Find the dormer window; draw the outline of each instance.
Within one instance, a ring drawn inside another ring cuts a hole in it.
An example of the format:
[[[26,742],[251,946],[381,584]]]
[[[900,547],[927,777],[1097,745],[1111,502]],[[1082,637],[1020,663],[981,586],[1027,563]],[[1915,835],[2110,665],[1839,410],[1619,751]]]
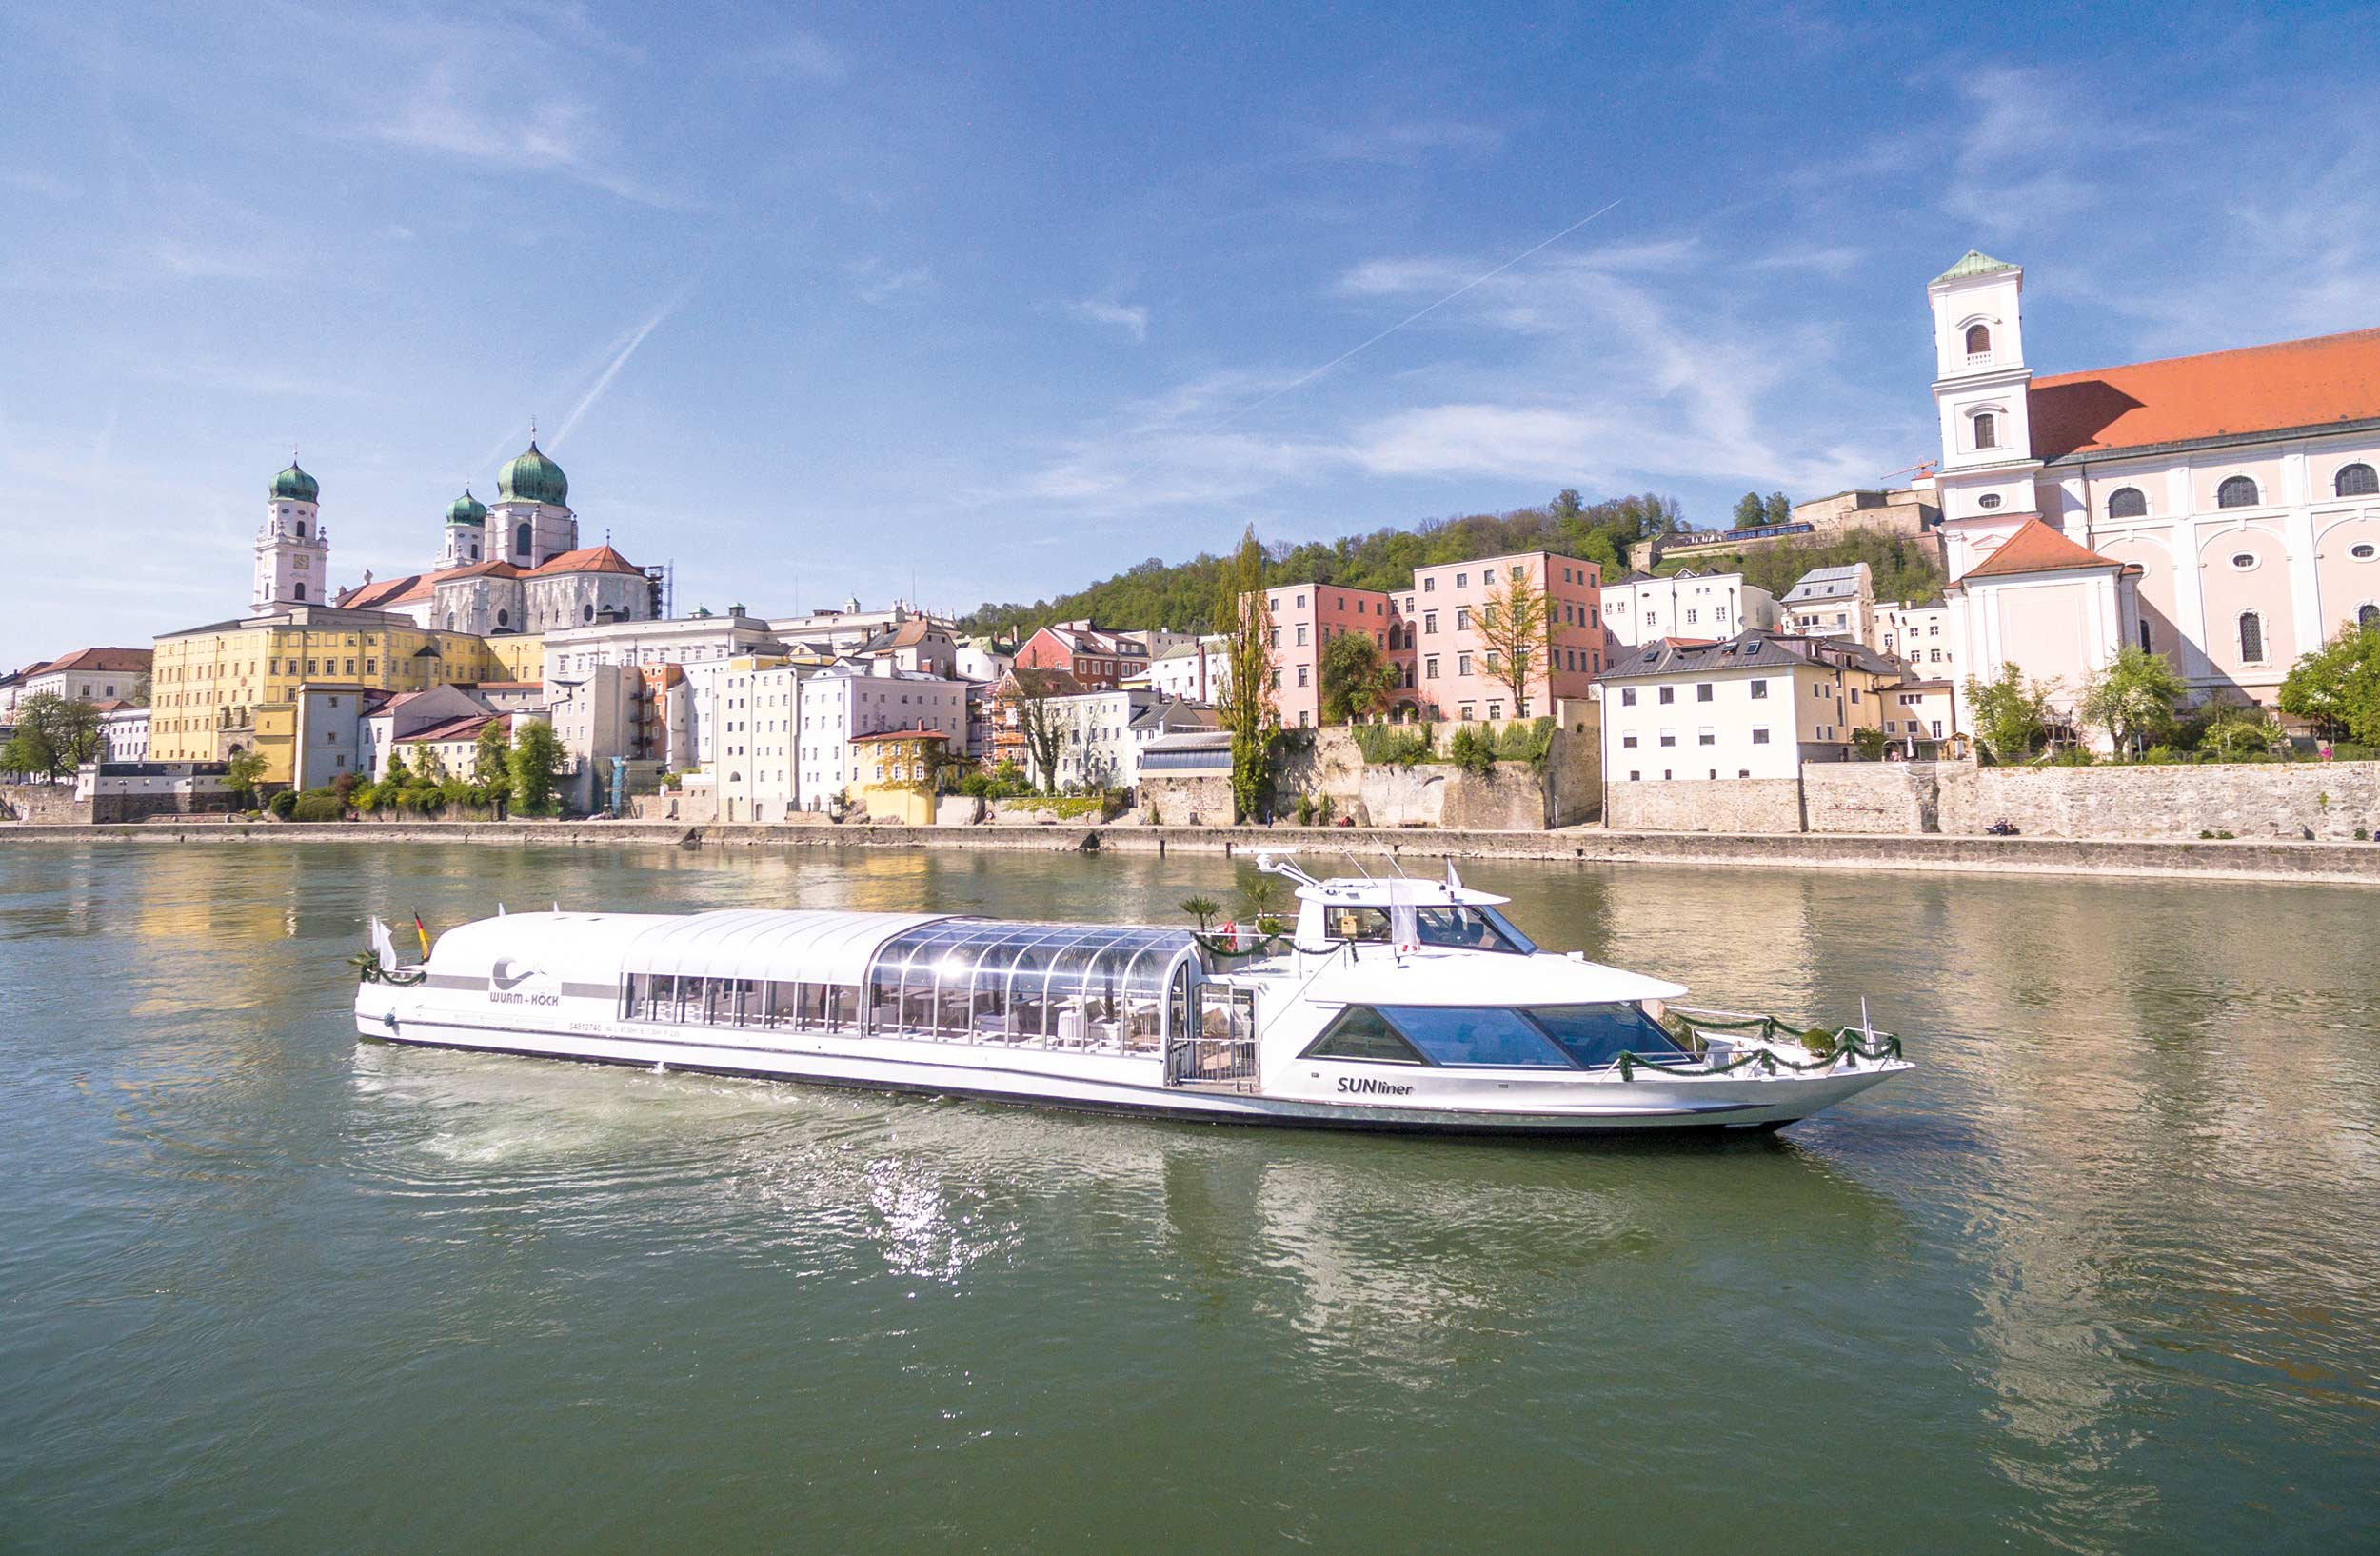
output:
[[[1966,354],[1970,362],[1989,358],[1992,352],[1991,331],[1988,326],[1978,323],[1968,327],[1964,335]]]
[[[1973,447],[1978,450],[1998,448],[1995,413],[1988,411],[1976,413],[1973,418]]]

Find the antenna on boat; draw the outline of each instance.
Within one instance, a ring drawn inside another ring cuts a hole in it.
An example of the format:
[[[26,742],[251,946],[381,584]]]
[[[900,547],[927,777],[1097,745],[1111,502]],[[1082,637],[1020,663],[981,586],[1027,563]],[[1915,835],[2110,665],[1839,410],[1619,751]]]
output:
[[[1393,850],[1387,861],[1399,878],[1411,879],[1402,868],[1400,860]]]

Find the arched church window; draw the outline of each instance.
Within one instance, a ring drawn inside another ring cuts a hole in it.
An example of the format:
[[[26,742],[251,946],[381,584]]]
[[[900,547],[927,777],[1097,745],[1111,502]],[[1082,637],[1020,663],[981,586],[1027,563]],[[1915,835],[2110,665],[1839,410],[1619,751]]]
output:
[[[295,535],[299,538],[306,538],[306,526],[304,520],[300,520],[295,523]]]
[[[2138,631],[2139,647],[2143,652],[2153,652],[2151,622],[2143,617],[2138,623]]]
[[[2366,603],[2358,608],[2356,620],[2360,629],[2380,626],[2380,605]]]
[[[526,557],[532,549],[532,529],[530,525],[525,522],[516,527],[515,549]]]
[[[1969,356],[1988,355],[1992,349],[1991,334],[1988,327],[1981,323],[1969,326],[1965,332],[1965,349]]]
[[[2253,479],[2244,476],[2233,476],[2223,481],[2217,489],[2217,507],[2226,509],[2255,506],[2258,500],[2257,487]]]
[[[2338,496],[2364,496],[2380,494],[2380,474],[2376,474],[2373,466],[2362,463],[2353,463],[2341,468],[2334,479],[2334,494]]]
[[[2238,617],[2238,627],[2241,661],[2246,664],[2261,663],[2265,656],[2263,625],[2260,614],[2253,611],[2245,611]]]
[[[1995,414],[1987,411],[1978,413],[1973,418],[1973,446],[1977,449],[1997,448]]]
[[[2144,517],[2148,511],[2145,494],[2137,488],[2127,487],[2116,489],[2108,499],[2107,514],[2111,519]]]
[[[498,609],[496,617],[499,628],[508,626],[509,618],[508,609]]]
[[[302,583],[298,583],[293,586],[293,599],[302,602],[306,599],[306,586]]]

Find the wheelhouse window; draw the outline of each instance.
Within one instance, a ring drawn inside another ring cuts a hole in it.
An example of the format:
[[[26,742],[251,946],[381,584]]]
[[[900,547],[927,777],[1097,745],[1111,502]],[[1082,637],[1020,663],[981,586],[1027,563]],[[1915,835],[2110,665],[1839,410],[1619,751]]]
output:
[[[1397,1007],[1383,1011],[1398,1030],[1437,1067],[1571,1068],[1569,1060],[1536,1025],[1511,1007]]]
[[[1527,936],[1491,907],[1429,907],[1416,908],[1416,929],[1420,946],[1527,954],[1537,948]],[[1322,915],[1325,938],[1341,942],[1388,944],[1392,938],[1390,910],[1381,907],[1326,905]]]
[[[1642,1055],[1661,1056],[1682,1051],[1673,1038],[1636,1004],[1611,1003],[1529,1008],[1526,1013],[1573,1061],[1584,1067],[1603,1067],[1616,1063],[1622,1051]]]
[[[2224,509],[2252,507],[2258,503],[2258,490],[2254,480],[2245,476],[2234,476],[2222,481],[2217,491],[2217,506]]]
[[[1419,1065],[1428,1063],[1378,1010],[1364,1007],[1348,1007],[1303,1051],[1300,1057],[1340,1059],[1354,1062]]]

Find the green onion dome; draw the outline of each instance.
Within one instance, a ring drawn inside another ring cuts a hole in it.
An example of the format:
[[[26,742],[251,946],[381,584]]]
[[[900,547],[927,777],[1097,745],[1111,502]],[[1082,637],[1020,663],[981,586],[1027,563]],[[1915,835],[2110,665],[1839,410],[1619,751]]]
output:
[[[319,488],[317,480],[294,463],[280,472],[273,479],[268,489],[268,499],[314,503],[318,501]]]
[[[566,506],[568,483],[561,468],[540,450],[533,439],[527,449],[505,465],[499,472],[499,501],[533,501],[560,507]]]
[[[486,508],[474,497],[466,487],[466,493],[455,499],[446,511],[446,520],[448,525],[484,526],[487,511]]]

